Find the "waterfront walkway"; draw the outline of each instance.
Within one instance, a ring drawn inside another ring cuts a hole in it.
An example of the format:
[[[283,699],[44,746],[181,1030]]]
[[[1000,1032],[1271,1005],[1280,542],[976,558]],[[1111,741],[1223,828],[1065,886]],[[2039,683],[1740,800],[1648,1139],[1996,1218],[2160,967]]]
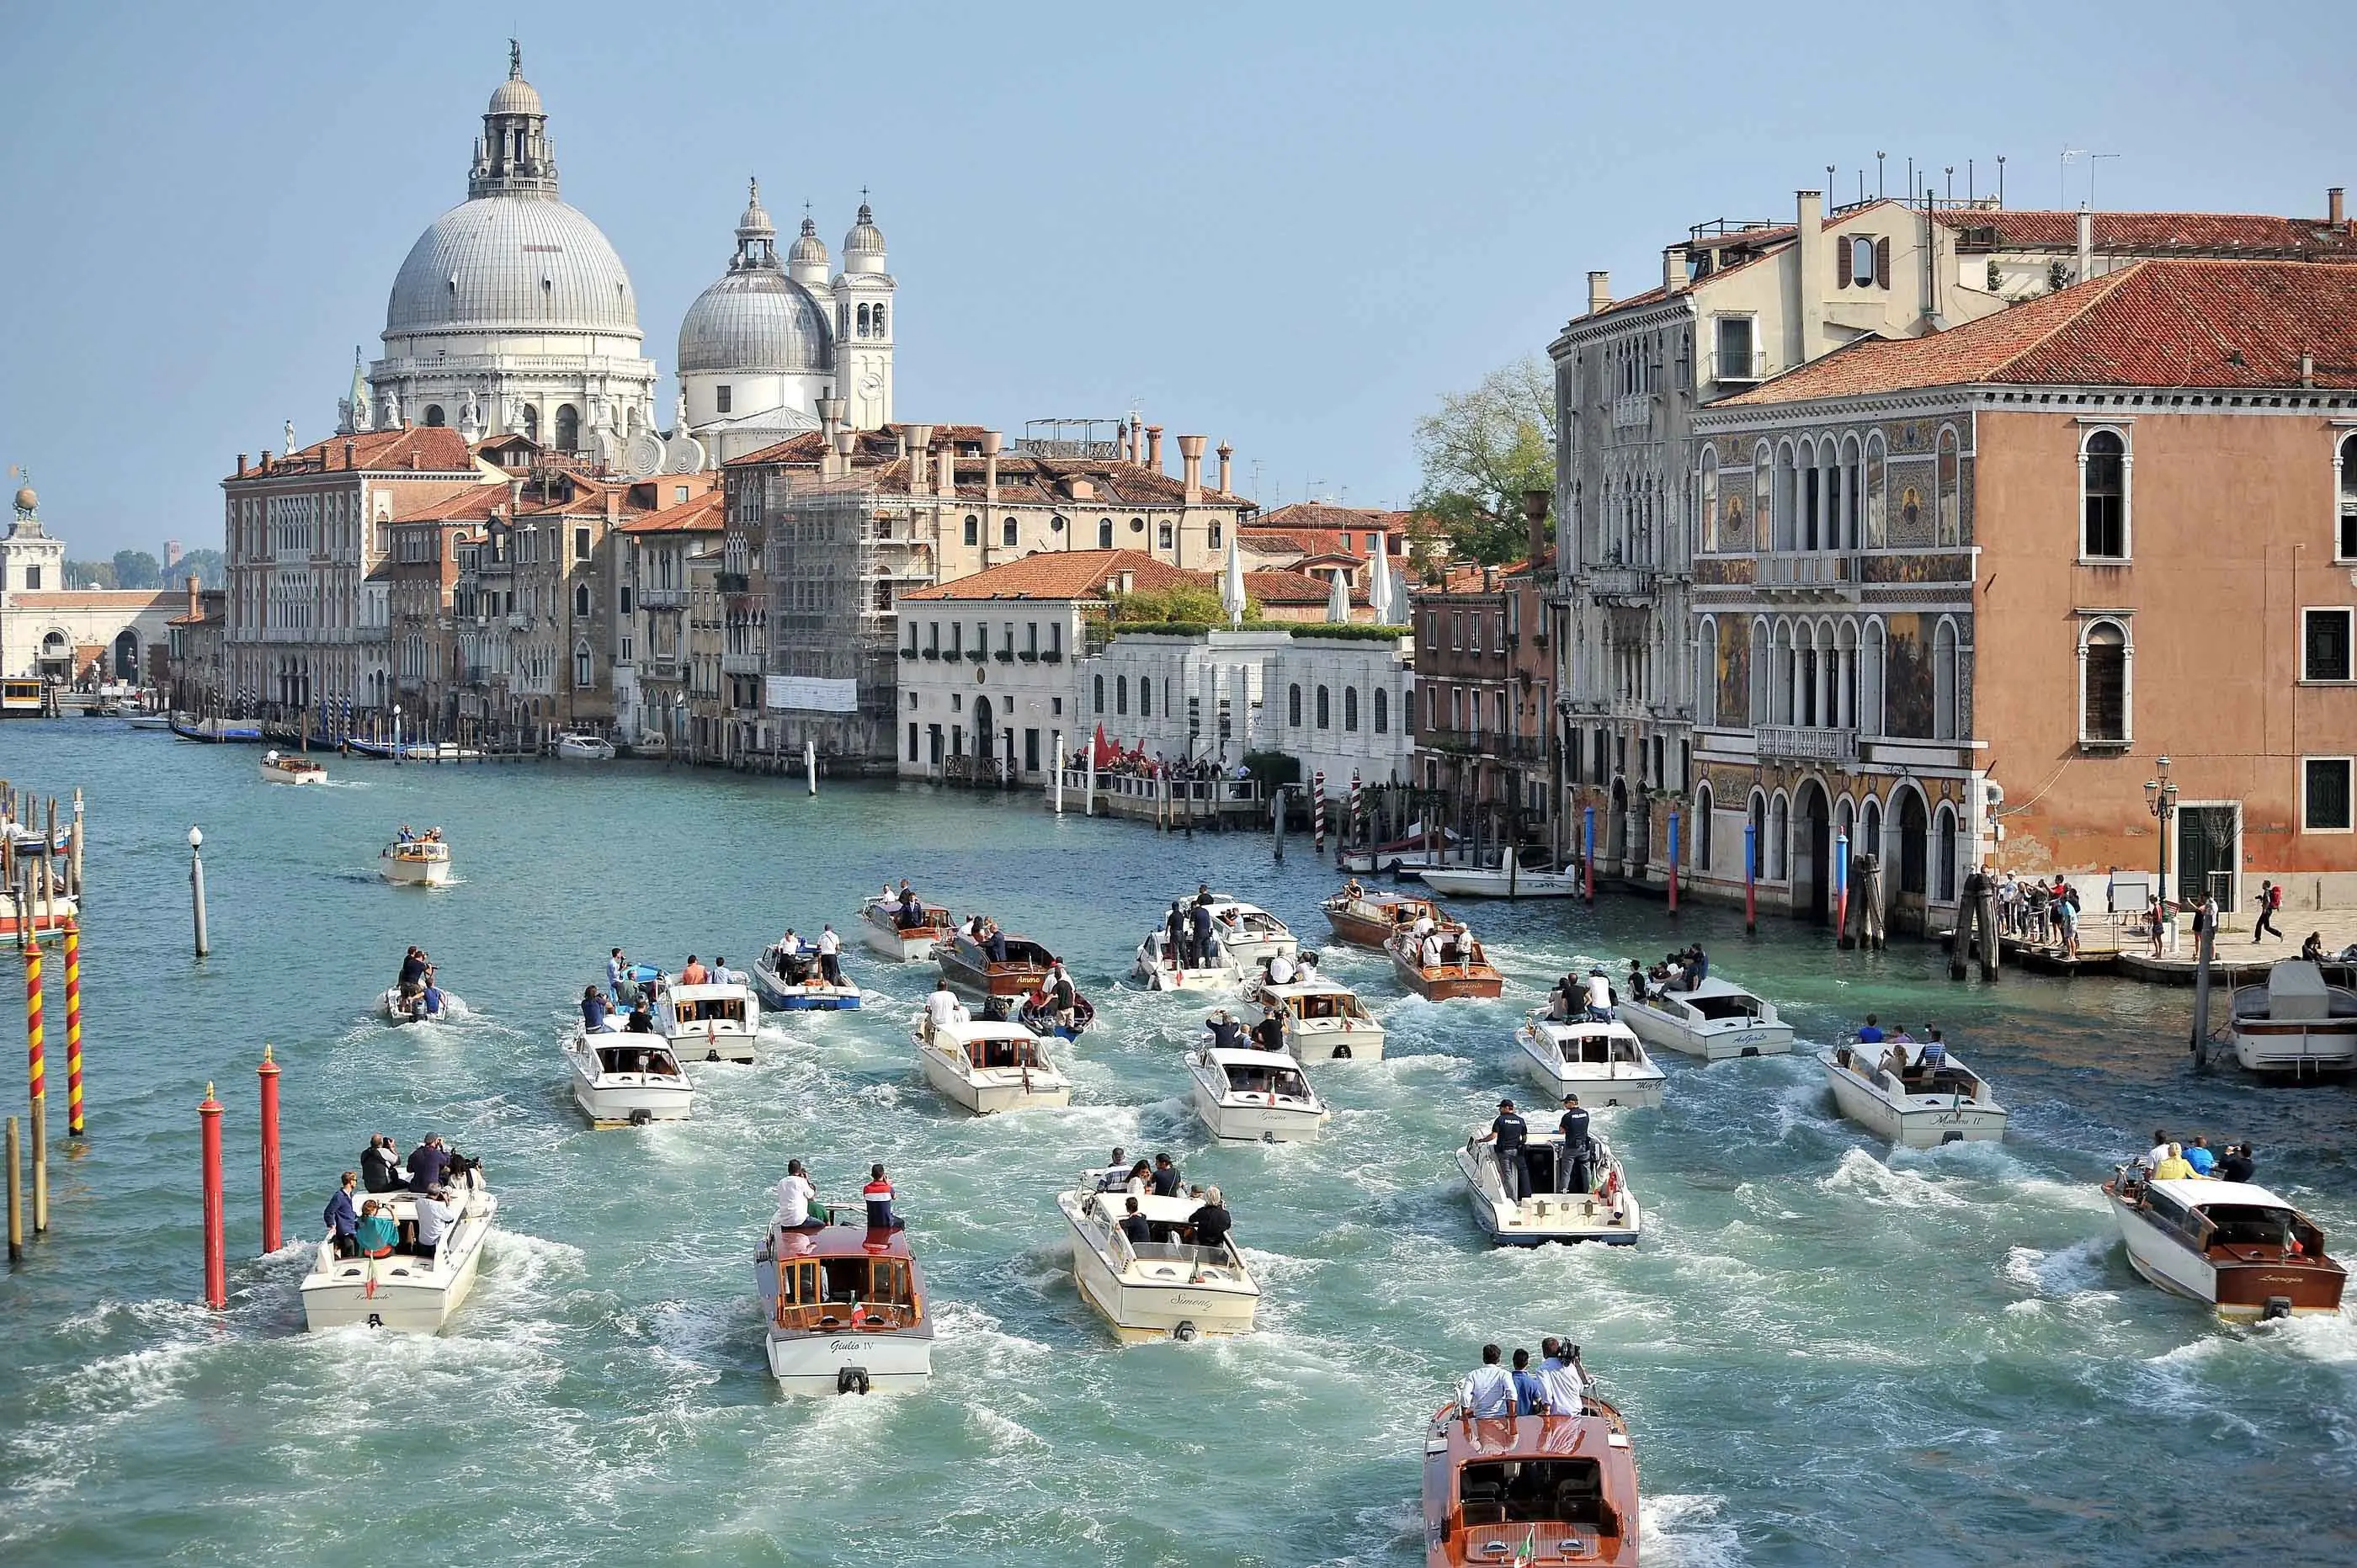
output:
[[[2099,970],[2161,984],[2192,984],[2199,963],[2190,915],[2180,917],[2174,950],[2165,941],[2162,955],[2153,957],[2145,929],[2133,917],[2095,915],[2082,918],[2079,959],[2064,960],[2058,943],[2005,938],[2007,961],[2043,970]],[[2279,911],[2275,922],[2285,937],[2253,940],[2254,911],[2222,913],[2213,949],[2213,978],[2225,984],[2256,981],[2276,961],[2297,957],[2308,934],[2318,932],[2324,950],[2333,960],[2357,940],[2357,909]]]

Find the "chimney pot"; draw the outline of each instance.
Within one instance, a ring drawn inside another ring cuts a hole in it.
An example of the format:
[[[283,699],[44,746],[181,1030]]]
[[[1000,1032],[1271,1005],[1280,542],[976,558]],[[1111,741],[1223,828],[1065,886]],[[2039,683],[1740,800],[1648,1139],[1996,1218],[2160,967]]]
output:
[[[980,442],[985,460],[985,505],[996,505],[998,499],[998,459],[1003,443],[1002,433],[994,430],[982,433]]]
[[[2344,188],[2335,187],[2328,189],[2328,220],[2332,225],[2339,226],[2344,223]]]
[[[1190,507],[1200,505],[1201,498],[1201,461],[1207,437],[1200,435],[1181,435],[1177,437],[1182,459],[1183,504]]]
[[[201,616],[201,601],[200,576],[192,575],[185,577],[184,582],[187,603],[187,614],[192,619]]]
[[[241,452],[237,456],[237,475],[242,478],[247,476],[249,469],[249,461],[247,453]]]
[[[2093,257],[2093,230],[2092,214],[2083,203],[2076,215],[2076,272],[2072,282],[2084,282],[2092,275]]]
[[[1223,494],[1232,493],[1232,447],[1223,441],[1216,450],[1218,459],[1217,488]]]
[[[1685,246],[1675,245],[1664,248],[1663,254],[1663,287],[1665,294],[1674,295],[1684,289],[1687,284]]]
[[[1144,466],[1157,472],[1163,472],[1163,465],[1161,454],[1162,427],[1157,424],[1149,424],[1145,427],[1146,441],[1146,458]]]
[[[2300,384],[2303,388],[2312,388],[2314,384],[2314,360],[2311,353],[2302,352],[2299,360]]]
[[[1587,274],[1588,301],[1587,315],[1598,314],[1609,307],[1611,301],[1609,271],[1590,271]]]

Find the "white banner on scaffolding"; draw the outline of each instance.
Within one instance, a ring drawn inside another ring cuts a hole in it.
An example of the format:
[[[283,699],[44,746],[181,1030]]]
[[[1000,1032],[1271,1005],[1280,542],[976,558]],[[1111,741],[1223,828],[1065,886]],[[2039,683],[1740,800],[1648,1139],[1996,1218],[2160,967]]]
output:
[[[858,706],[856,681],[770,675],[766,678],[766,707],[771,711],[797,710],[833,713],[856,713]]]

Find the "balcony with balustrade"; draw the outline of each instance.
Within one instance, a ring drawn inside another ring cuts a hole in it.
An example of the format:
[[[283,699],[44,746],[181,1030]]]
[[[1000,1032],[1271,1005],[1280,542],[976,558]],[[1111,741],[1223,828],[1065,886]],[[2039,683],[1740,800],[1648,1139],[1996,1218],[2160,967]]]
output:
[[[1761,760],[1809,761],[1844,765],[1856,764],[1859,755],[1859,735],[1856,728],[1780,725],[1760,725],[1755,731],[1756,753]]]
[[[1758,554],[1754,585],[1761,594],[1775,599],[1792,602],[1857,602],[1865,571],[1865,556],[1856,552],[1771,552]]]

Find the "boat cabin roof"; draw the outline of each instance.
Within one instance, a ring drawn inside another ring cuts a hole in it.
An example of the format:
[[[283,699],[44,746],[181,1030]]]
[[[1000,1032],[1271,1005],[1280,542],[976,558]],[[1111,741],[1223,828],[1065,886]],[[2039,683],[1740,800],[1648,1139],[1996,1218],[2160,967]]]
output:
[[[976,1042],[994,1039],[1025,1041],[1037,1040],[1037,1033],[1017,1019],[999,1020],[967,1018],[937,1026],[938,1032],[961,1042]]]
[[[1136,1196],[1141,1215],[1151,1221],[1184,1225],[1203,1204],[1201,1199],[1185,1194],[1167,1197],[1148,1193]],[[1116,1223],[1125,1214],[1128,1195],[1119,1190],[1099,1193],[1084,1188],[1080,1196],[1084,1204],[1090,1197],[1099,1199],[1106,1215]]]
[[[906,1230],[879,1230],[866,1226],[864,1219],[833,1225],[818,1231],[771,1230],[774,1253],[780,1261],[861,1257],[913,1260]]]
[[[1332,995],[1350,996],[1355,995],[1349,987],[1320,975],[1314,975],[1309,978],[1279,983],[1263,980],[1259,988],[1262,994],[1273,1000],[1280,1002],[1306,997]]]
[[[1632,1028],[1621,1021],[1600,1022],[1587,1019],[1571,1020],[1550,1019],[1541,1015],[1534,1015],[1531,1020],[1533,1026],[1545,1036],[1560,1040],[1601,1037],[1634,1042],[1638,1039]]]
[[[619,1033],[600,1036],[594,1049],[602,1073],[634,1073],[648,1069],[673,1076],[683,1075],[676,1057],[662,1036],[657,1035]]]
[[[1245,1048],[1226,1048],[1214,1047],[1208,1049],[1209,1058],[1220,1066],[1274,1070],[1299,1070],[1299,1063],[1288,1053]]]
[[[2254,1184],[2195,1178],[2149,1181],[2147,1187],[2190,1209],[2200,1210],[2223,1206],[2236,1206],[2278,1209],[2297,1214],[2295,1207],[2267,1189]]]
[[[673,1003],[688,1003],[718,1000],[740,1000],[750,995],[749,986],[732,983],[708,983],[690,985],[673,983],[666,986],[663,996]]]
[[[1011,933],[1002,933],[1006,943],[1008,965],[1045,968],[1053,961],[1053,955],[1045,945],[1031,939]],[[960,928],[952,945],[969,951],[986,965],[988,961],[983,946]]]

